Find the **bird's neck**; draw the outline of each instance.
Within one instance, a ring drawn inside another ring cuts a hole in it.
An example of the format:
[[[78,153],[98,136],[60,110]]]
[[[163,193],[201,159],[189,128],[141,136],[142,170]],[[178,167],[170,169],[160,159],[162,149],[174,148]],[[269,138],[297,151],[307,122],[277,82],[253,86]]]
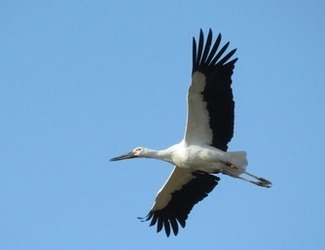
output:
[[[171,148],[166,148],[168,149],[161,150],[157,150],[147,149],[147,152],[142,156],[146,158],[151,158],[158,159],[169,162],[173,163],[172,162],[172,157],[173,149]]]

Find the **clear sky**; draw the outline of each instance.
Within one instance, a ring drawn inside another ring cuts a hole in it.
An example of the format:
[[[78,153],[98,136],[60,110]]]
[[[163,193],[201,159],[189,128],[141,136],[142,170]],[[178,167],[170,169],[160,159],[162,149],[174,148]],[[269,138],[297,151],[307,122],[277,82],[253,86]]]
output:
[[[81,0],[33,1],[1,1],[0,6],[0,197],[0,249],[17,249],[70,249],[269,249],[325,249],[325,197],[324,192],[325,162],[324,158],[325,138],[325,1],[214,1],[89,1]],[[271,180],[274,187],[266,189],[224,176],[212,193],[192,210],[185,228],[175,237],[166,238],[164,233],[156,234],[155,230],[136,218],[147,215],[157,193],[172,169],[170,164],[151,160],[132,160],[112,163],[108,159],[139,146],[162,149],[181,140],[184,132],[186,113],[185,97],[190,81],[192,36],[198,37],[200,27],[206,32],[211,27],[215,34],[222,32],[224,42],[231,41],[230,48],[237,48],[238,59],[233,78],[233,86],[236,103],[236,118],[235,135],[229,146],[230,151],[244,150],[248,151],[249,171]]]

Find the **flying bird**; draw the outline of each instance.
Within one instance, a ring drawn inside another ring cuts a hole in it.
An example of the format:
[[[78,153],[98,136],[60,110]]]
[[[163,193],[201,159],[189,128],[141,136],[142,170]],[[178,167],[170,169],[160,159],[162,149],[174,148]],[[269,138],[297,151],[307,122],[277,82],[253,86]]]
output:
[[[113,161],[135,158],[153,158],[168,162],[175,166],[163,187],[158,192],[154,204],[146,217],[140,219],[144,221],[150,221],[150,226],[157,225],[157,233],[164,228],[167,238],[173,232],[176,237],[180,227],[185,227],[188,216],[194,205],[206,197],[214,188],[221,179],[215,174],[224,174],[236,178],[264,187],[271,187],[272,183],[264,178],[258,177],[246,171],[247,161],[245,151],[227,152],[228,144],[233,137],[234,123],[234,100],[231,86],[232,82],[231,78],[237,58],[232,58],[237,49],[226,52],[229,45],[229,41],[221,47],[221,34],[213,41],[212,29],[209,30],[206,40],[201,28],[198,43],[193,36],[192,80],[187,97],[188,106],[186,130],[182,141],[164,150],[154,150],[142,147],[138,147],[130,152],[111,159]]]

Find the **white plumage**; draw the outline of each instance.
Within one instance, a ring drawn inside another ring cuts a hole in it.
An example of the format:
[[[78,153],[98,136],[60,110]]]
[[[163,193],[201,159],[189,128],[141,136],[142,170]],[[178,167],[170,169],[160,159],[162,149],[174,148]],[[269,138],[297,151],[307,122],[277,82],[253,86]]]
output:
[[[110,159],[114,161],[133,158],[152,158],[169,162],[175,166],[167,181],[159,191],[149,214],[141,220],[150,220],[150,226],[157,224],[157,233],[164,228],[167,236],[172,232],[177,235],[180,226],[185,227],[186,220],[193,206],[208,195],[218,183],[220,179],[216,174],[220,173],[244,180],[263,187],[271,187],[271,182],[265,179],[246,172],[247,161],[245,152],[227,152],[227,145],[233,136],[234,118],[234,104],[231,83],[231,77],[237,58],[231,59],[236,50],[231,51],[225,55],[229,42],[219,49],[221,38],[220,33],[212,46],[212,32],[210,28],[206,41],[204,43],[204,36],[201,29],[198,46],[193,37],[193,58],[192,81],[188,95],[188,110],[187,123],[184,137],[182,141],[164,150],[153,150],[137,146],[132,152]],[[246,179],[240,175],[249,175],[253,179]]]

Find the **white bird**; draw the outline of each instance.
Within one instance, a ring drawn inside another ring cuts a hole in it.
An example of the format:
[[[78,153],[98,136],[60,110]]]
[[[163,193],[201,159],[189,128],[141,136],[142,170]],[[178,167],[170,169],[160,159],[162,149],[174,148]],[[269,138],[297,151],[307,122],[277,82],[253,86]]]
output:
[[[132,152],[110,159],[115,161],[133,158],[152,158],[169,162],[175,166],[167,181],[159,191],[151,210],[145,218],[139,218],[145,221],[151,220],[150,226],[157,224],[157,233],[164,228],[168,238],[172,229],[175,237],[178,233],[179,225],[184,228],[189,214],[195,204],[207,197],[217,184],[220,178],[214,174],[220,173],[247,181],[263,187],[271,187],[271,182],[265,179],[246,172],[247,161],[245,152],[227,152],[228,144],[233,136],[234,118],[234,104],[231,83],[231,77],[237,58],[231,59],[236,52],[235,48],[225,55],[229,42],[220,49],[221,33],[212,45],[212,32],[210,28],[206,41],[201,29],[198,45],[193,37],[193,57],[192,82],[187,96],[188,106],[187,123],[184,137],[181,142],[163,150],[154,150],[142,147],[137,147]],[[246,179],[240,175],[245,174],[252,178]]]

